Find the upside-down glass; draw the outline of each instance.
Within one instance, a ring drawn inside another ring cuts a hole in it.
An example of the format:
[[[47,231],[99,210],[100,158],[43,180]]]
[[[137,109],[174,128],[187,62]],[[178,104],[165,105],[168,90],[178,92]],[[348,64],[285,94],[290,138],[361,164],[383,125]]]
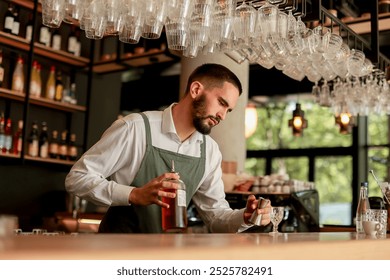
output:
[[[121,29],[119,33],[119,40],[124,43],[137,44],[140,39],[144,22],[144,3],[136,0],[130,0],[123,7],[124,11],[123,16],[123,24]]]
[[[106,19],[106,25],[105,34],[108,35],[117,35],[122,28],[123,24],[123,8],[125,4],[125,1],[121,0],[109,0],[105,2],[104,15]]]
[[[170,0],[150,0],[145,2],[145,20],[143,28],[142,37],[146,39],[156,39],[160,38],[163,27],[166,21],[167,16],[168,2]]]
[[[270,216],[271,222],[273,225],[273,230],[268,234],[272,235],[276,235],[280,234],[278,231],[278,226],[282,220],[284,216],[284,207],[280,206],[276,206],[278,207],[272,207],[271,209]]]
[[[99,39],[103,38],[106,29],[106,25],[107,21],[105,16],[103,0],[94,0],[85,11],[83,18],[86,37],[90,39]]]
[[[246,4],[244,0],[241,5],[235,9],[235,15],[234,20],[233,31],[240,45],[245,46],[245,47],[250,46],[250,39],[253,33],[254,35],[255,33],[256,21],[257,13],[256,9],[251,5]]]
[[[59,28],[64,18],[65,12],[65,4],[64,0],[43,0],[42,3],[42,24],[51,28]]]

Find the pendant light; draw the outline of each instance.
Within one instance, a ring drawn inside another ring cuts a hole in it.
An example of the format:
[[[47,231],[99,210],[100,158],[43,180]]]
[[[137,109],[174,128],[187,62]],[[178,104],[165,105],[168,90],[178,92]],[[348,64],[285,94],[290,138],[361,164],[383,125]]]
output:
[[[353,124],[353,118],[350,113],[346,112],[344,112],[335,116],[335,120],[336,124],[338,124],[340,128],[340,133],[343,134],[347,134],[351,133],[351,131]]]
[[[292,120],[291,118],[288,122],[289,127],[292,127],[293,135],[296,136],[302,136],[303,134],[303,129],[307,128],[308,124],[307,120],[304,117],[304,112],[305,111],[301,110],[301,105],[300,103],[296,103],[296,107],[293,113]]]

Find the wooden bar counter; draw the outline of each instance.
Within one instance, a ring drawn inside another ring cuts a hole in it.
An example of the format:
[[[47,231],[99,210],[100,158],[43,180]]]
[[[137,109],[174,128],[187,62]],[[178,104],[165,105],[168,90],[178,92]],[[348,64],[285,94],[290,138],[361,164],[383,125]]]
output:
[[[311,232],[309,233],[283,233],[277,237],[264,233],[218,234],[87,234],[65,235],[18,235],[0,239],[0,259],[6,260],[24,260],[28,259],[43,260],[70,260],[87,259],[104,260],[121,259],[126,260],[135,259],[139,260],[158,259],[168,260],[172,259],[207,260],[251,260],[255,259],[264,260],[303,260],[307,259],[320,260],[331,260],[390,259],[390,235],[382,239],[371,238],[364,235],[358,235],[353,232]]]

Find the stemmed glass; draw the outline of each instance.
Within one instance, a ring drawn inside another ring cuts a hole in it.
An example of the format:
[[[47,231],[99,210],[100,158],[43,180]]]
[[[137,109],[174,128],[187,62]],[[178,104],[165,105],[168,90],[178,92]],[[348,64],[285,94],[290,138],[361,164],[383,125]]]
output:
[[[268,234],[272,235],[276,235],[280,234],[278,231],[278,226],[279,224],[282,220],[284,216],[284,207],[280,206],[276,207],[272,207],[271,210],[270,215],[270,219],[273,225],[273,230]]]

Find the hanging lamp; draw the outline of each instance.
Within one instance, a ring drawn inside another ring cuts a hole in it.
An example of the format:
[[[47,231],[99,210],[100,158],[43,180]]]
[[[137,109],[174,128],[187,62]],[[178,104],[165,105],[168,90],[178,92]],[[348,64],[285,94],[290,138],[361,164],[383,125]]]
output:
[[[296,136],[302,136],[303,134],[303,129],[307,128],[308,124],[307,120],[304,117],[304,112],[305,111],[301,110],[301,105],[300,103],[296,103],[296,107],[293,113],[292,120],[291,118],[288,122],[289,127],[292,127],[293,135]]]

